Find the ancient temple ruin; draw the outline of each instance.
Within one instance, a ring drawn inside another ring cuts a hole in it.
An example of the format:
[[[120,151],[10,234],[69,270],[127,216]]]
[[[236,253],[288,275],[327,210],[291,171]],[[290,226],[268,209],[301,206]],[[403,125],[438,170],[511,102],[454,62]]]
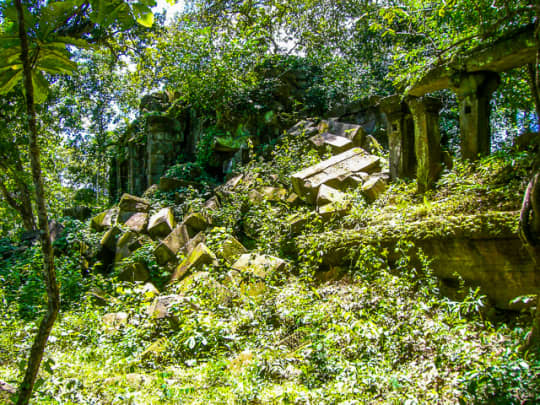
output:
[[[438,119],[440,104],[437,100],[426,95],[438,90],[449,89],[456,93],[459,104],[459,118],[461,138],[461,154],[464,159],[475,160],[480,156],[489,154],[491,146],[490,113],[490,100],[500,81],[499,73],[530,63],[534,63],[536,59],[537,45],[534,36],[534,25],[529,25],[500,39],[492,44],[482,46],[441,63],[426,73],[420,80],[408,87],[403,95],[390,96],[381,100],[380,107],[387,117],[387,129],[390,154],[390,169],[392,178],[411,178],[415,173],[418,180],[418,191],[423,192],[433,184],[441,171],[441,160],[440,133]]]

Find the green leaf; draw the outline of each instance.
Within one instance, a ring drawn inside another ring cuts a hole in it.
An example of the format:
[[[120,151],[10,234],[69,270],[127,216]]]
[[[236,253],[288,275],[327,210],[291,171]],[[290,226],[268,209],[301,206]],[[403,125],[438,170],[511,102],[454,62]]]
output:
[[[55,56],[46,56],[39,59],[37,64],[37,68],[48,73],[53,74],[71,74],[77,71],[77,64],[67,58],[59,58]]]
[[[55,38],[55,42],[64,43],[62,44],[77,46],[75,47],[86,49],[90,49],[95,48],[95,46],[91,44],[89,44],[86,40],[79,38],[75,38],[62,36],[58,36],[60,37]]]
[[[0,73],[0,94],[5,94],[9,92],[18,82],[22,77],[22,69],[15,70],[11,69],[10,70],[6,70]]]
[[[48,96],[49,90],[49,83],[41,72],[33,70],[32,73],[32,80],[34,91],[34,100],[36,104],[40,104],[44,102]]]
[[[152,27],[154,20],[154,16],[152,12],[148,12],[150,13],[145,14],[138,18],[137,17],[137,22],[141,25],[148,28]]]

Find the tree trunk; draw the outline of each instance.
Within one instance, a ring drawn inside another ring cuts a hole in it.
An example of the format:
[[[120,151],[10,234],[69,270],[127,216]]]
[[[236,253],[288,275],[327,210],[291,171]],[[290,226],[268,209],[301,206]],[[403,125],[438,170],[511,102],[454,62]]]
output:
[[[14,0],[18,16],[19,36],[21,43],[21,60],[23,67],[23,79],[26,98],[27,117],[29,134],[29,152],[33,180],[35,188],[39,227],[41,234],[41,244],[43,256],[44,276],[48,298],[48,305],[47,312],[41,322],[34,342],[31,349],[26,370],[18,394],[17,405],[25,405],[29,402],[48,338],[57,316],[60,303],[59,290],[55,275],[53,249],[49,232],[48,221],[40,159],[40,151],[37,139],[38,139],[32,79],[32,70],[29,59],[29,46],[24,21],[23,7],[20,0]]]

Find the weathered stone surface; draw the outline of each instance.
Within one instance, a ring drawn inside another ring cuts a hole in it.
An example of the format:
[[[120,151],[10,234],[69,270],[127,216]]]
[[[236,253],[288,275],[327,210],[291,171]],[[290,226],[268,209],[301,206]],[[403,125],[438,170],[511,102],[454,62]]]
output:
[[[249,192],[249,198],[252,203],[257,203],[265,200],[273,202],[286,201],[288,192],[286,189],[279,187],[275,187],[265,186]]]
[[[115,250],[118,237],[122,232],[120,228],[116,226],[110,228],[103,236],[100,242],[101,245],[111,251],[114,252]]]
[[[160,294],[159,290],[156,288],[154,284],[150,282],[146,282],[143,286],[139,287],[137,290],[143,297],[143,301],[148,301],[153,299]]]
[[[174,217],[174,213],[170,207],[162,209],[152,216],[149,221],[148,226],[148,233],[154,238],[163,237],[168,235],[174,228],[176,224]]]
[[[139,212],[132,215],[124,224],[127,227],[134,232],[141,233],[145,232],[148,224],[148,214],[143,212]]]
[[[200,295],[202,289],[202,294],[212,299],[212,302],[221,305],[227,305],[231,302],[233,295],[231,291],[212,277],[211,273],[204,271],[199,271],[186,277],[179,282],[177,289],[181,295],[188,297],[194,294]]]
[[[122,281],[137,282],[144,282],[150,279],[150,275],[145,265],[141,263],[130,263],[122,266],[122,269],[118,275],[118,279]]]
[[[188,229],[190,234],[195,234],[206,229],[210,226],[210,219],[203,214],[199,212],[195,212],[190,214],[184,218],[183,223]]]
[[[182,250],[185,257],[189,256],[193,251],[200,243],[204,243],[206,241],[206,237],[204,233],[202,232],[198,232],[195,236],[191,237]]]
[[[458,273],[469,286],[480,286],[482,291],[496,307],[504,309],[519,309],[524,305],[519,303],[511,304],[511,300],[519,296],[537,293],[540,287],[540,280],[537,276],[537,268],[520,241],[517,231],[519,212],[492,212],[479,215],[466,215],[439,217],[433,217],[412,223],[404,224],[398,221],[354,231],[346,230],[310,236],[305,239],[298,239],[298,250],[311,243],[310,238],[326,241],[322,262],[330,266],[348,265],[345,258],[360,245],[370,245],[376,248],[385,249],[390,253],[389,260],[391,265],[401,257],[393,250],[397,242],[404,239],[414,243],[415,249],[420,247],[426,256],[433,259],[430,265],[434,275],[440,278],[448,291],[459,284],[454,273]],[[419,262],[413,260],[412,265],[419,266]],[[414,256],[414,249],[410,254]]]
[[[184,224],[180,224],[165,238],[161,241],[159,245],[155,248],[154,253],[158,264],[162,265],[170,261],[174,261],[178,252],[184,247],[189,240],[189,236],[187,228]]]
[[[422,193],[433,186],[439,175],[442,170],[442,161],[440,139],[439,116],[439,112],[441,105],[439,100],[429,97],[416,98],[408,97],[407,103],[413,115],[415,139],[415,149],[417,161],[417,166],[416,173],[418,188],[418,192]]]
[[[172,177],[161,177],[159,183],[159,190],[164,192],[168,192],[176,190],[180,188],[191,187],[189,186],[196,188],[200,186],[200,184],[196,182],[192,181],[185,180]]]
[[[286,203],[292,207],[298,206],[301,202],[301,200],[297,193],[292,192],[288,197],[287,196]]]
[[[500,82],[500,78],[498,74],[493,72],[479,72],[474,74],[462,75],[457,92],[460,110],[459,112],[461,139],[461,154],[464,159],[474,160],[478,159],[480,155],[489,155],[491,144],[490,115],[491,108],[490,103],[492,94],[496,89]]]
[[[91,228],[96,231],[99,232],[103,231],[112,227],[116,219],[116,215],[117,213],[115,209],[110,209],[108,210],[96,215],[91,221]]]
[[[119,207],[120,211],[125,212],[148,212],[150,208],[150,201],[142,198],[125,193],[122,196],[119,203]]]
[[[349,176],[361,172],[372,173],[380,170],[381,163],[379,157],[370,155],[360,148],[354,148],[294,174],[292,175],[291,181],[295,192],[309,202],[314,204],[320,185],[325,184],[338,189],[343,186]]]
[[[364,147],[364,141],[366,134],[364,128],[359,125],[341,122],[336,119],[330,119],[328,122],[328,131],[339,136],[350,139],[354,146],[360,147]]]
[[[156,297],[152,303],[148,308],[147,312],[150,317],[154,319],[163,319],[168,318],[172,316],[171,309],[174,305],[178,304],[185,300],[184,296],[177,294],[171,294],[173,295],[160,296]]]
[[[126,312],[117,312],[113,313],[108,313],[103,316],[102,321],[104,325],[106,330],[110,332],[117,330],[127,325],[128,320],[129,316]]]
[[[247,249],[235,238],[231,235],[227,235],[226,239],[223,242],[216,252],[216,255],[231,264],[235,262],[238,257],[243,254],[247,253]]]
[[[241,183],[245,177],[241,174],[234,177],[233,177],[224,184],[216,188],[215,191],[221,198],[229,196]]]
[[[465,57],[454,58],[444,61],[426,73],[422,78],[411,85],[407,90],[407,94],[419,97],[432,92],[446,88],[451,88],[455,87],[454,80],[456,71],[467,73],[490,71],[495,72],[502,72],[531,63],[535,63],[537,48],[534,38],[534,23],[519,29],[513,34],[508,34],[494,43],[483,44],[474,49],[468,51]]]
[[[333,217],[340,217],[344,216],[348,214],[350,209],[350,204],[343,204],[335,202],[330,203],[325,205],[318,208],[318,213],[323,220],[329,219]]]
[[[362,186],[362,192],[365,197],[371,202],[375,201],[387,188],[387,184],[383,177],[374,175],[369,178]]]
[[[187,257],[182,261],[176,269],[172,276],[170,281],[173,282],[182,279],[188,272],[192,272],[196,270],[202,269],[204,265],[217,265],[217,259],[214,253],[208,249],[208,247],[203,243],[199,243]]]
[[[352,141],[347,138],[326,132],[314,136],[309,139],[310,143],[320,152],[324,152],[328,147],[333,154],[340,153],[352,148],[354,145]]]
[[[217,210],[220,208],[220,204],[218,198],[215,196],[214,196],[205,202],[204,207],[206,209],[212,211]]]
[[[324,185],[320,185],[319,191],[317,197],[316,203],[319,208],[327,204],[331,203],[335,203],[343,205],[346,205],[347,201],[347,198],[345,194],[331,187]]]
[[[391,179],[403,178],[414,178],[416,174],[416,160],[414,132],[414,123],[408,107],[406,103],[402,102],[401,96],[394,95],[385,98],[380,101],[380,106],[387,118],[387,129],[389,149],[389,162]]]
[[[282,259],[273,256],[256,254],[257,253],[249,254],[250,253],[241,255],[239,259],[233,264],[232,268],[242,273],[248,273],[264,279],[274,274],[282,272],[286,269],[287,263]]]
[[[90,207],[86,206],[72,206],[74,207],[65,208],[63,211],[63,216],[67,216],[83,221],[87,219],[92,215],[92,211]]]
[[[128,257],[137,249],[141,246],[140,242],[138,241],[138,237],[136,233],[132,231],[128,231],[119,237],[116,245],[115,262],[117,264],[121,262],[124,259]]]

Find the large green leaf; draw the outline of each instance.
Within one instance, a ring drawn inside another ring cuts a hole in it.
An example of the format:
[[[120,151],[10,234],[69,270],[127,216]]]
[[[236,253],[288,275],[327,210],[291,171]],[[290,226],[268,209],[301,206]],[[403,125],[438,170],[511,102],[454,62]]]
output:
[[[79,48],[88,49],[92,49],[96,47],[85,40],[80,38],[76,38],[61,36],[55,38],[55,42],[62,43],[66,45],[71,45],[75,46]]]
[[[151,11],[147,13],[143,15],[142,15],[135,20],[141,25],[148,28],[152,27],[154,20],[154,16],[152,12]]]
[[[37,63],[37,69],[44,71],[51,74],[73,74],[77,69],[77,64],[69,59],[61,59],[54,56],[46,56],[39,59]]]
[[[18,82],[22,77],[22,69],[14,70],[15,69],[10,69],[4,71],[0,73],[0,94],[5,94],[9,92]]]
[[[34,92],[34,100],[36,104],[40,104],[44,102],[48,96],[49,90],[49,84],[47,80],[41,72],[34,70],[32,73],[32,80]]]

